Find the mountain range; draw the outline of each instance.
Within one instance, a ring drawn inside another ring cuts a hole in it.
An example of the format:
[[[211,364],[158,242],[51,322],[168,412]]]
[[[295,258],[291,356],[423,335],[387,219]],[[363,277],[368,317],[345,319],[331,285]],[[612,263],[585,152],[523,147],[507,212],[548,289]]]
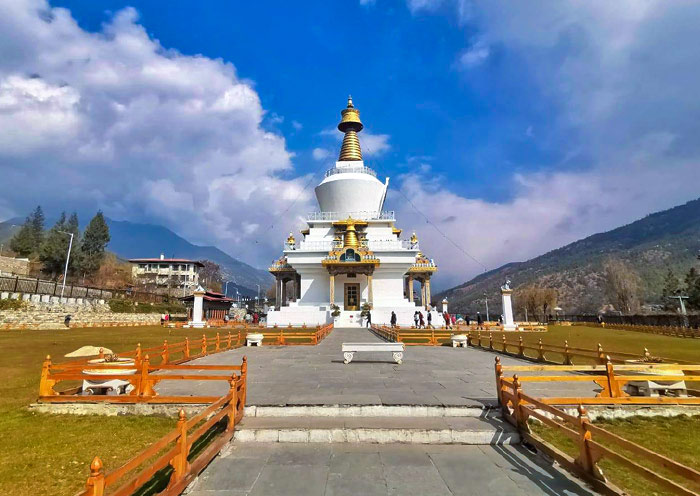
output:
[[[615,257],[625,261],[639,274],[642,284],[642,298],[645,303],[662,303],[661,291],[664,279],[670,268],[681,281],[692,265],[698,263],[697,258],[700,248],[700,198],[682,205],[649,215],[641,219],[610,231],[593,235],[524,262],[512,262],[478,276],[469,281],[435,295],[433,301],[440,301],[446,297],[450,303],[450,310],[457,312],[475,314],[477,310],[484,312],[484,294],[488,299],[492,314],[501,314],[501,301],[499,288],[507,277],[512,281],[512,287],[535,284],[558,289],[558,304],[565,313],[597,312],[607,303],[604,288],[603,264],[608,257]]]
[[[209,260],[219,265],[225,280],[229,280],[228,295],[235,294],[236,287],[242,296],[255,296],[258,291],[257,287],[259,283],[261,296],[274,282],[269,273],[240,261],[216,247],[195,245],[175,233],[169,229],[159,225],[135,223],[126,221],[117,221],[105,218],[110,230],[111,241],[106,248],[122,259],[137,258],[157,258],[162,252],[167,258],[176,257],[197,260]],[[0,223],[0,243],[7,244],[9,240],[24,222],[23,218],[14,218]],[[47,219],[46,226],[50,227],[55,223],[56,219]]]

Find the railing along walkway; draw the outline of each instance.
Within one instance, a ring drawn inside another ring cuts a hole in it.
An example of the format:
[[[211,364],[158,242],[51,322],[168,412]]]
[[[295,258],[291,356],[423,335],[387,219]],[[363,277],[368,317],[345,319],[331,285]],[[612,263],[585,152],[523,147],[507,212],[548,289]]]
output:
[[[643,380],[656,381],[700,381],[700,365],[683,365],[683,369],[692,374],[670,375],[652,375],[654,371],[660,372],[679,367],[673,364],[615,365],[608,361],[604,367],[594,366],[502,366],[497,356],[495,368],[498,398],[505,419],[517,428],[524,439],[571,471],[590,482],[599,491],[605,494],[623,494],[621,490],[607,480],[598,466],[600,460],[605,458],[625,466],[636,474],[657,484],[672,493],[687,496],[697,495],[696,491],[685,485],[700,484],[700,472],[621,437],[591,423],[582,404],[609,405],[633,404],[642,405],[700,405],[700,397],[632,397],[623,392],[623,387],[627,382]],[[554,382],[593,381],[602,387],[602,391],[594,398],[536,398],[523,392],[523,382]],[[529,419],[535,419],[556,432],[569,438],[578,446],[579,456],[573,458],[531,431],[528,423]],[[518,375],[517,372],[584,372],[593,373],[605,370],[603,375]],[[641,465],[619,450],[634,454],[653,465],[654,470]],[[578,405],[577,416],[566,413],[553,405]],[[684,484],[675,481],[660,473],[660,469],[671,472],[683,480]],[[515,372],[511,380],[504,377],[506,372]],[[630,375],[631,372],[643,372],[649,375]]]

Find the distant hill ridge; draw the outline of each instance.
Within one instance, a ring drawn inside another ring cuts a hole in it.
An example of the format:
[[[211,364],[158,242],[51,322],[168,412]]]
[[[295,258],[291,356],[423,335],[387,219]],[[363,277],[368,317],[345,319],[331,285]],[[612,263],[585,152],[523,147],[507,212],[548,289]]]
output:
[[[117,221],[105,218],[110,230],[111,240],[106,249],[125,259],[158,257],[162,253],[167,257],[178,257],[198,260],[207,259],[219,264],[226,279],[235,280],[235,287],[239,288],[240,294],[250,296],[257,294],[257,283],[261,288],[261,296],[274,281],[268,272],[251,266],[229,255],[216,247],[195,245],[165,227],[159,225]],[[13,224],[18,226],[24,223],[24,218],[14,218],[0,223],[0,243],[7,243],[19,227],[12,227]],[[46,219],[46,228],[51,227],[57,219]],[[229,284],[229,295],[234,284]]]
[[[483,304],[477,301],[483,298],[484,293],[488,294],[490,306],[494,312],[501,313],[499,287],[508,276],[515,287],[536,282],[559,290],[559,304],[566,313],[579,312],[596,312],[606,301],[603,288],[602,265],[607,257],[614,256],[629,262],[639,274],[643,283],[643,296],[646,302],[660,302],[660,295],[664,277],[670,267],[680,279],[696,261],[696,257],[700,249],[700,198],[685,204],[652,214],[629,224],[606,232],[593,235],[524,262],[512,262],[480,275],[465,283],[435,295],[435,302],[447,297],[454,311],[469,312],[484,311]]]

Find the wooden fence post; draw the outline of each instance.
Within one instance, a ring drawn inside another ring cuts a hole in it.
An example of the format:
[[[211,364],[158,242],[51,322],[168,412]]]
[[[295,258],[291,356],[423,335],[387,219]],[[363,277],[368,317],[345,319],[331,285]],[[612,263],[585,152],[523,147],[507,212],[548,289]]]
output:
[[[606,364],[606,357],[603,350],[602,345],[598,342],[597,348],[598,358],[598,362],[601,364]]]
[[[47,355],[42,367],[41,377],[40,382],[40,387],[39,396],[51,396],[59,394],[53,390],[53,386],[55,385],[56,381],[49,378],[50,372],[51,363],[51,359],[50,355]]]
[[[284,330],[284,328],[280,328],[280,330],[278,338],[279,345],[285,345]],[[291,323],[290,326],[291,328]]]
[[[135,353],[136,361],[137,363],[141,362],[142,358],[142,354],[141,343],[138,343],[136,349]]]
[[[527,426],[527,418],[522,410],[521,403],[522,386],[516,373],[513,377],[513,402],[514,414],[518,430],[528,432],[529,430]]]
[[[620,382],[616,379],[613,366],[608,355],[606,358],[606,372],[609,390],[610,392],[610,397],[615,398],[621,397],[625,396],[622,391]]]
[[[499,406],[504,407],[504,403],[502,399],[502,386],[501,382],[502,378],[502,365],[500,361],[500,357],[496,356],[495,359],[495,366],[496,386],[497,398]]]
[[[220,350],[220,335],[218,331],[216,334],[216,343],[215,352],[219,352]]]
[[[201,354],[203,355],[207,355],[207,342],[206,335],[204,334],[202,335],[201,344]]]
[[[230,391],[231,399],[229,405],[227,432],[233,432],[235,428],[237,408],[237,378],[234,372],[230,380]]]
[[[98,354],[98,358],[100,359],[104,359],[104,348],[101,347],[99,350]]]
[[[518,350],[518,354],[520,357],[524,357],[524,347],[522,335],[520,335],[519,338]]]
[[[163,350],[161,354],[162,360],[162,364],[167,364],[169,360],[169,356],[168,345],[167,339],[165,339],[163,345]]]
[[[489,332],[489,349],[492,350],[493,350],[493,337],[491,332]]]
[[[537,360],[541,362],[545,362],[545,353],[543,347],[542,339],[540,338],[539,337],[538,344],[538,355]]]
[[[105,475],[103,469],[103,464],[99,457],[96,456],[90,464],[90,475],[87,480],[86,485],[86,496],[103,496],[105,493]]]
[[[180,409],[178,417],[177,430],[179,434],[176,443],[179,449],[177,453],[170,462],[170,463],[173,468],[173,473],[171,476],[169,486],[171,486],[185,478],[188,468],[188,463],[187,459],[188,455],[187,426],[187,421],[184,409]]]
[[[564,365],[573,365],[571,358],[569,349],[568,340],[565,340],[565,344],[564,349],[565,347],[564,356]]]
[[[184,357],[185,359],[189,359],[190,357],[190,351],[189,338],[187,337],[185,337],[184,353]]]
[[[155,392],[153,389],[153,385],[149,379],[149,372],[150,358],[148,354],[146,354],[141,364],[141,371],[139,385],[139,396],[154,396]]]
[[[502,352],[505,353],[507,352],[507,342],[505,332],[502,336]]]
[[[243,408],[245,405],[247,394],[247,371],[248,367],[247,360],[247,356],[244,355],[242,359],[241,372],[241,379],[243,383],[242,392],[243,392],[241,400]]]
[[[228,331],[227,342],[227,349],[230,349],[232,345],[232,338],[231,333],[232,332]]]
[[[588,427],[590,422],[586,410],[582,405],[578,405],[578,417],[579,437],[578,441],[579,447],[579,456],[576,461],[586,472],[595,478],[601,480],[605,480],[602,473],[596,465],[597,461],[593,454],[588,442],[592,437]]]

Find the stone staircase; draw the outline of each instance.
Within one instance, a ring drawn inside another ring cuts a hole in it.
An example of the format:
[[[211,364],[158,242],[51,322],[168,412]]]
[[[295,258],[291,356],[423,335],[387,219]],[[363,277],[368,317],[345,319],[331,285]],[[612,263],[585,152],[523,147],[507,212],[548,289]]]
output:
[[[246,415],[237,428],[233,441],[241,443],[302,443],[433,444],[499,445],[519,444],[520,440],[518,432],[500,418],[498,410],[466,407],[408,406],[371,406],[344,406],[250,407],[246,409]]]

